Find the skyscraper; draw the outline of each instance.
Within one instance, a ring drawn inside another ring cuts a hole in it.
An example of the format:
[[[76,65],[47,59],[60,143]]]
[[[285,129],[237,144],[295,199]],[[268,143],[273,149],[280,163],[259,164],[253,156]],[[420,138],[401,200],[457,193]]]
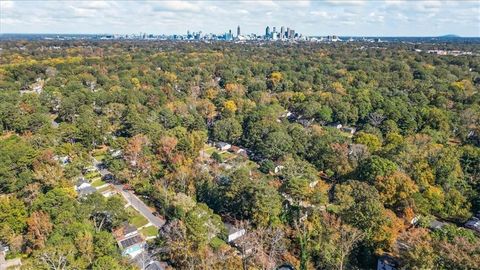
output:
[[[237,29],[237,37],[241,35],[240,26],[238,26]]]
[[[271,27],[267,26],[265,32],[265,36],[266,38],[270,38],[270,28]]]
[[[284,26],[281,26],[280,33],[280,39],[284,39],[285,33],[285,31]]]

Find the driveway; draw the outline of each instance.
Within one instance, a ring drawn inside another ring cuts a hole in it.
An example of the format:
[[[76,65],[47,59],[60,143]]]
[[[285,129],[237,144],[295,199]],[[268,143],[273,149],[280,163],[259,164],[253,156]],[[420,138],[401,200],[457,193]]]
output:
[[[135,209],[143,216],[154,226],[158,228],[162,227],[165,223],[164,219],[156,216],[152,213],[151,209],[130,190],[124,190],[123,185],[115,184],[111,184],[128,202]],[[101,167],[102,163],[94,158],[93,163],[97,170],[101,172],[101,174],[111,174],[111,172],[104,168]]]

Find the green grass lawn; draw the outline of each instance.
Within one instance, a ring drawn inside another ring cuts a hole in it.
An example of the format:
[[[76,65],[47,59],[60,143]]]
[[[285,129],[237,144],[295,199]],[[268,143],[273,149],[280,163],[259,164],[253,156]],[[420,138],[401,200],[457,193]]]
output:
[[[93,178],[91,185],[94,187],[98,187],[103,185],[107,183],[103,181],[102,182],[101,178],[95,178],[94,180]]]
[[[94,156],[96,160],[101,161],[103,161],[105,159],[105,155],[103,154],[95,156]]]
[[[138,228],[148,224],[148,220],[137,212],[134,208],[130,206],[126,209],[128,214],[129,214],[129,223]]]
[[[156,236],[158,235],[158,229],[154,226],[149,226],[147,227],[146,227],[140,230],[140,231],[145,237]]]
[[[235,155],[229,152],[221,152],[220,155],[222,156],[223,160],[227,160],[233,158]]]
[[[87,172],[89,173],[85,174],[85,178],[91,181],[95,179],[96,178],[101,177],[100,173],[96,171],[92,171],[94,172]]]
[[[217,148],[210,146],[208,146],[206,145],[203,150],[205,150],[203,151],[209,155],[213,154],[214,151],[215,153],[216,149]]]
[[[210,242],[210,246],[215,249],[217,249],[222,246],[226,244],[223,240],[217,237],[213,237],[215,238],[212,238]]]

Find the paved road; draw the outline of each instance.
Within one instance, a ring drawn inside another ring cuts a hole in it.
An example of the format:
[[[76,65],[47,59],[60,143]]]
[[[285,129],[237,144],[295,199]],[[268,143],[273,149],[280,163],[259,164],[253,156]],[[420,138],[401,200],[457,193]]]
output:
[[[151,209],[140,199],[131,191],[123,189],[123,185],[117,184],[111,186],[113,186],[132,206],[135,209],[149,221],[154,226],[158,228],[162,227],[165,223],[164,219],[156,216],[152,213]],[[101,168],[101,162],[93,158],[93,163],[96,168],[104,174],[108,174],[110,173],[106,168]]]
[[[146,218],[148,219],[148,221],[158,228],[162,227],[165,223],[165,220],[161,218],[154,215],[153,214],[149,207],[142,201],[131,191],[129,191],[123,190],[123,185],[113,185],[115,188],[132,206],[134,208],[139,212]]]

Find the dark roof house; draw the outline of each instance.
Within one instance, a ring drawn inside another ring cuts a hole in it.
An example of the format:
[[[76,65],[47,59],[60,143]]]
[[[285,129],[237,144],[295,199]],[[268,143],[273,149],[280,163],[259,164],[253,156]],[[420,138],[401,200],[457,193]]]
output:
[[[475,217],[473,217],[465,223],[465,227],[470,229],[477,233],[478,234],[480,234],[480,219]]]
[[[144,252],[146,244],[144,237],[139,233],[135,227],[129,224],[125,224],[113,232],[113,233],[121,250],[122,250],[122,255],[127,256],[134,258],[143,252]]]

